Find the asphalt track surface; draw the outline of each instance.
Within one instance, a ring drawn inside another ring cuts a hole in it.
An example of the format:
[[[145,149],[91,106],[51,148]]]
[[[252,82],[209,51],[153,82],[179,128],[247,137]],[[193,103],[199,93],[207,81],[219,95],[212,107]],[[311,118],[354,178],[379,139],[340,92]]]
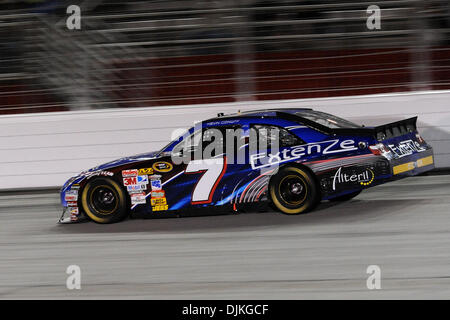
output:
[[[129,220],[113,225],[101,225],[90,223],[71,225],[56,225],[60,210],[57,193],[6,194],[0,195],[0,299],[49,299],[53,298],[68,299],[261,299],[450,299],[450,176],[427,176],[410,178],[367,190],[352,201],[339,204],[324,202],[313,213],[297,216],[287,216],[275,212],[247,213],[234,215],[164,219]],[[81,290],[67,290],[66,285],[66,268],[73,264],[81,267]],[[381,269],[381,290],[368,290],[366,269],[369,265],[378,265]]]

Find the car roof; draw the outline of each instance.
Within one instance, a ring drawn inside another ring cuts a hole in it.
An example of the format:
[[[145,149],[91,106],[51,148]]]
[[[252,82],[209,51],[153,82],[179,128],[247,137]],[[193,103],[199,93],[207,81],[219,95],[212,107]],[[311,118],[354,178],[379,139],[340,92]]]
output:
[[[254,110],[224,115],[225,114],[217,114],[219,116],[202,122],[210,125],[214,122],[219,122],[223,120],[231,121],[238,120],[245,118],[249,119],[264,118],[269,118],[285,120],[299,123],[323,133],[330,135],[331,134],[364,135],[372,135],[373,133],[371,129],[365,128],[330,128],[326,126],[302,116],[301,112],[314,111],[312,108],[276,108],[274,109],[270,109]]]
[[[242,111],[244,112],[239,111],[236,113],[230,114],[226,114],[219,113],[217,117],[206,120],[207,121],[214,121],[232,118],[247,117],[266,117],[270,116],[275,117],[281,113],[293,114],[298,113],[305,111],[310,111],[313,109],[309,108],[276,108],[271,109],[254,110],[246,111]]]

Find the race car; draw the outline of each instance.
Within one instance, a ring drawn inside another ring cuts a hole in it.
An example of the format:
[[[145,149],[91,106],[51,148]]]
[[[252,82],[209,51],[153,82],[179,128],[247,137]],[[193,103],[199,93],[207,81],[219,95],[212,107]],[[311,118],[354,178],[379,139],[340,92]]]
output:
[[[287,215],[295,215],[311,211],[321,200],[344,201],[353,198],[366,188],[428,171],[434,168],[433,150],[418,133],[416,125],[417,117],[407,119],[375,127],[364,127],[330,114],[306,108],[247,111],[226,115],[219,113],[217,117],[196,124],[179,137],[158,151],[123,158],[97,166],[69,179],[61,189],[61,201],[64,208],[59,223],[70,223],[91,220],[98,223],[115,223],[135,214],[151,217],[178,216],[188,213],[238,212],[249,205],[266,204]]]

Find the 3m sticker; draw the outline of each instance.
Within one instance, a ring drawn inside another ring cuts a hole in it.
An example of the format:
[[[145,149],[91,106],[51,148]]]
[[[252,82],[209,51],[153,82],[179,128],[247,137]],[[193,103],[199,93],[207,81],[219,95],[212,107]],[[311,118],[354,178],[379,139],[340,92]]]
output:
[[[123,182],[124,186],[134,185],[138,184],[137,181],[137,177],[126,177],[128,178],[123,178]]]

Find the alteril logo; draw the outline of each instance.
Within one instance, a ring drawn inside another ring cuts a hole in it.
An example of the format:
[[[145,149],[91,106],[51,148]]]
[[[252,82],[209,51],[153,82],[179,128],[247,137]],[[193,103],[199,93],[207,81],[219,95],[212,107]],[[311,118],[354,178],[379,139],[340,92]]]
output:
[[[342,173],[342,167],[340,167],[335,174],[333,178],[333,190],[336,190],[336,184],[347,183],[358,183],[361,185],[365,186],[369,185],[373,182],[375,175],[373,171],[369,169],[367,169],[363,172],[358,174],[351,174],[351,175],[344,173]]]

